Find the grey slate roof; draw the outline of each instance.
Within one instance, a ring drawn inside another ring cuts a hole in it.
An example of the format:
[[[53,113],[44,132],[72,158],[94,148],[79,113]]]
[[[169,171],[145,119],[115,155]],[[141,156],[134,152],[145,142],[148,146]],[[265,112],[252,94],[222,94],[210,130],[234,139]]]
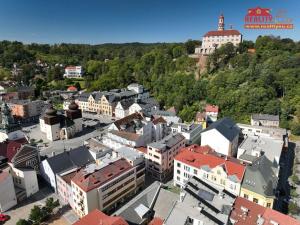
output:
[[[279,121],[279,115],[262,114],[253,114],[252,117],[253,120],[266,120],[275,121]]]
[[[272,163],[267,157],[264,155],[254,161],[252,165],[247,165],[246,170],[242,184],[242,187],[246,189],[267,197],[274,197],[276,188],[278,183],[278,179],[276,175],[275,174],[274,170],[276,170]]]
[[[203,133],[210,130],[215,129],[221,133],[224,137],[230,141],[232,141],[235,137],[239,135],[240,130],[238,126],[229,118],[227,117],[225,117],[211,124],[209,127],[202,131],[202,133]]]
[[[141,224],[145,221],[145,218],[141,218],[138,214],[136,209],[141,205],[142,205],[148,208],[152,211],[155,202],[160,190],[161,185],[160,183],[156,181],[139,194],[117,211],[113,215],[120,216],[126,220],[130,225],[134,225]]]
[[[81,167],[93,162],[94,162],[94,160],[92,156],[88,150],[86,146],[81,146],[77,148],[69,151],[66,151],[62,153],[46,159],[48,162],[52,170],[55,174],[59,173],[75,168]]]

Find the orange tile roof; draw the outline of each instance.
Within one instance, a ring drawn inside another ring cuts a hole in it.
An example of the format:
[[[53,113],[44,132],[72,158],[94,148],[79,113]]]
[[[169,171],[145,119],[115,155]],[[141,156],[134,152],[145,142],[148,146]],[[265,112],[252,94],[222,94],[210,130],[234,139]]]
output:
[[[88,192],[94,189],[99,187],[122,174],[126,171],[130,170],[133,167],[124,159],[120,159],[92,173],[87,173],[84,168],[80,169],[75,175],[72,179],[72,183],[73,182],[80,187],[83,191]]]
[[[109,131],[113,134],[128,140],[135,141],[139,139],[140,137],[140,135],[135,133],[125,131],[121,131],[111,130],[113,131]]]
[[[205,34],[204,37],[215,36],[224,36],[237,35],[241,35],[241,33],[239,31],[235,30],[222,30],[224,31],[220,30],[220,31],[218,30],[216,31],[210,31]]]
[[[145,154],[147,154],[147,148],[145,147],[136,147],[135,149]]]
[[[154,125],[161,123],[167,123],[165,119],[162,118],[164,117],[159,116],[161,117],[156,118],[152,121]]]
[[[275,224],[270,222],[272,221],[279,223],[277,224],[292,225],[300,225],[300,221],[297,220],[288,215],[286,215],[275,210],[268,208],[266,208],[265,213],[264,211],[263,217],[265,220],[265,221],[264,225],[271,225]]]
[[[213,105],[207,104],[205,108],[205,112],[214,112],[218,113],[219,111],[219,107],[215,105]]]
[[[77,88],[74,86],[70,86],[66,89],[69,91],[77,91]]]
[[[78,221],[73,224],[74,225],[115,225],[128,225],[128,224],[123,218],[115,216],[109,216],[97,209],[94,210],[85,216],[83,217]]]
[[[250,225],[257,224],[257,220],[260,216],[264,220],[263,225],[274,225],[270,222],[273,221],[281,225],[300,225],[300,222],[293,218],[287,215],[281,213],[272,209],[264,207],[241,197],[237,197],[233,206],[233,210],[231,211],[230,218],[237,222],[233,223],[236,225]],[[247,210],[247,213],[245,213],[245,210]]]
[[[179,153],[175,158],[175,160],[177,160],[189,165],[193,167],[200,168],[205,165],[211,167],[209,168],[214,168],[218,166],[222,166],[223,165],[225,170],[227,174],[231,176],[234,175],[241,181],[244,175],[246,167],[243,163],[243,162],[232,157],[221,156],[221,155],[215,152],[208,146],[203,146],[193,145],[181,149]]]
[[[150,225],[163,225],[163,220],[161,218],[155,217],[153,219],[149,224]]]

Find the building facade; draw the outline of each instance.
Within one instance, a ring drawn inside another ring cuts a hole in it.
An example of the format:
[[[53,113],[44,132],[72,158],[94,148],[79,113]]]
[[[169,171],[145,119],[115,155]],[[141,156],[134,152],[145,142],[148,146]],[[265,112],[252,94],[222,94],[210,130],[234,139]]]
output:
[[[231,28],[227,30],[225,30],[224,16],[220,14],[218,25],[218,30],[214,31],[210,31],[206,33],[202,39],[202,43],[201,47],[197,47],[195,50],[195,54],[199,54],[208,55],[212,53],[218,48],[227,43],[231,43],[235,46],[238,46],[242,41],[242,34],[238,31]]]
[[[251,125],[258,126],[275,127],[279,127],[279,115],[260,114],[259,114],[255,114],[251,115]]]
[[[39,117],[42,112],[44,105],[44,101],[40,100],[36,100],[32,101],[28,100],[13,100],[8,103],[11,110],[11,114],[15,117],[19,119],[30,119],[30,118],[34,119],[35,117]]]
[[[162,140],[148,144],[147,147],[147,151],[145,155],[146,161],[146,169],[148,174],[161,181],[163,181],[171,177],[173,173],[173,166],[174,158],[178,153],[181,148],[185,146],[186,142],[184,136],[179,133],[171,134],[163,138]]]
[[[175,157],[174,162],[174,185],[181,187],[185,186],[189,178],[194,176],[210,184],[223,188],[237,196],[241,193],[240,192],[242,182],[246,167],[244,163],[234,158],[218,154],[209,147],[205,146],[192,145],[185,148],[181,149],[180,153]]]
[[[17,200],[14,185],[13,180],[11,174],[7,172],[0,170],[0,194],[1,192],[0,199],[0,212],[4,212],[11,208],[17,204]]]
[[[62,76],[65,78],[81,78],[82,76],[82,67],[80,66],[69,66],[65,68],[65,74]]]
[[[85,216],[93,210],[98,209],[104,212],[108,212],[126,199],[135,194],[138,189],[138,183],[143,184],[140,180],[144,180],[144,172],[139,173],[139,170],[143,170],[143,168],[134,167],[129,162],[124,159],[120,159],[96,171],[89,171],[85,169],[79,170],[71,181],[71,185],[72,189],[74,206],[73,207],[74,211],[81,217]]]
[[[215,151],[224,155],[232,156],[236,156],[238,148],[238,144],[239,136],[240,131],[238,127],[231,119],[225,117],[211,124],[209,127],[202,131],[201,136],[201,146],[203,146],[207,145],[214,149]]]

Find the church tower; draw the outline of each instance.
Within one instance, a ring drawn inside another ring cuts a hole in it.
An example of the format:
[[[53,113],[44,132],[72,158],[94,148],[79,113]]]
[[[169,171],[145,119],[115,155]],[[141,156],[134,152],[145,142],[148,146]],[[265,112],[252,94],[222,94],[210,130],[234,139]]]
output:
[[[223,31],[225,26],[224,21],[224,17],[222,13],[219,17],[218,28],[219,31]]]

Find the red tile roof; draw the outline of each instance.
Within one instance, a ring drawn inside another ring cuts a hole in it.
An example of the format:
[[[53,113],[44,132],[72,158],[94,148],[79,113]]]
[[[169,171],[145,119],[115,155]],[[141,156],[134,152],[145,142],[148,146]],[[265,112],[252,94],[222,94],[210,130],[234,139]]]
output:
[[[128,224],[123,218],[115,216],[109,216],[97,209],[94,210],[85,216],[83,217],[78,221],[73,224],[74,225],[128,225]]]
[[[92,173],[87,173],[84,168],[78,171],[74,177],[73,176],[72,182],[73,182],[80,187],[83,191],[87,192],[94,189],[99,187],[122,174],[126,171],[130,170],[133,167],[124,159],[120,159]]]
[[[215,36],[224,36],[237,35],[241,35],[241,33],[239,31],[235,30],[221,30],[219,31],[210,31],[205,34],[204,37]]]
[[[133,123],[134,120],[142,120],[143,118],[143,117],[140,113],[136,112],[136,113],[131,114],[125,117],[114,122],[114,125],[120,130],[121,130],[121,126],[124,125],[128,125],[132,123]]]
[[[67,90],[70,91],[77,91],[77,88],[74,86],[69,86]]]
[[[159,116],[161,117],[156,118],[152,121],[154,125],[161,123],[167,123],[165,119],[162,118],[164,117]]]
[[[213,105],[207,104],[205,108],[205,112],[213,112],[218,113],[219,111],[219,107],[215,105]]]
[[[121,131],[111,130],[113,131],[109,131],[113,134],[125,139],[133,141],[137,141],[140,137],[140,135],[135,133],[125,131]]]
[[[288,215],[283,214],[275,210],[268,208],[266,208],[265,213],[264,211],[263,217],[265,221],[264,225],[271,225],[275,224],[270,222],[272,221],[277,222],[277,223],[281,225],[281,224],[288,225],[300,225],[300,221],[297,220]]]
[[[147,148],[145,147],[136,147],[135,149],[145,154],[147,154]]]
[[[175,160],[177,160],[189,165],[193,167],[199,168],[206,165],[210,167],[210,168],[214,168],[218,166],[224,166],[224,168],[226,172],[229,176],[232,175],[236,175],[237,178],[241,181],[244,175],[245,170],[246,166],[240,161],[232,157],[220,156],[222,155],[218,154],[212,150],[209,146],[203,146],[193,145],[181,149],[179,154],[175,157]]]
[[[161,218],[155,217],[153,219],[149,224],[150,225],[163,225],[163,220]]]
[[[23,144],[27,144],[29,142],[24,138],[16,140],[8,140],[1,143],[0,144],[0,155],[5,157],[9,159],[8,160],[10,163],[11,161]]]
[[[300,225],[300,222],[293,218],[287,215],[281,213],[272,209],[264,207],[241,197],[237,197],[233,206],[233,210],[231,211],[230,218],[235,221],[234,225],[250,225],[257,224],[257,220],[259,216],[263,218],[264,222],[261,224],[266,225],[272,225],[271,221],[275,222],[281,225]]]

